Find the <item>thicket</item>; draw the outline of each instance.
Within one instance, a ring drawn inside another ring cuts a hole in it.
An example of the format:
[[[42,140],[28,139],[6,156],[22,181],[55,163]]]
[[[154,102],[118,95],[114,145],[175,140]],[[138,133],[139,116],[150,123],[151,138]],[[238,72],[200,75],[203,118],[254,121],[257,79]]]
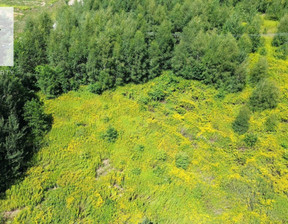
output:
[[[246,82],[246,76],[245,61],[249,53],[257,50],[260,44],[260,29],[261,19],[257,16],[257,12],[266,13],[273,17],[273,8],[278,7],[273,3],[264,0],[246,1],[223,1],[213,0],[197,1],[180,0],[166,1],[157,0],[131,1],[109,1],[87,0],[71,6],[65,5],[56,12],[56,17],[53,21],[47,13],[43,13],[38,18],[28,20],[24,32],[16,44],[16,61],[20,71],[31,74],[38,83],[39,88],[49,97],[54,97],[64,92],[78,88],[82,84],[90,84],[90,90],[95,93],[100,94],[107,89],[127,83],[143,83],[161,74],[162,70],[173,70],[176,75],[189,79],[200,80],[208,84],[234,92],[242,90]]]
[[[277,56],[282,59],[286,59],[286,58],[288,54],[288,34],[287,36],[288,30],[288,13],[281,18],[278,28],[277,33],[273,39],[272,44],[274,46],[279,47],[277,50]]]
[[[25,87],[25,77],[19,77],[11,72],[8,72],[0,76],[0,153],[0,193],[5,191],[16,178],[20,177],[23,171],[27,168],[29,159],[37,149],[45,133],[50,129],[52,122],[52,117],[44,113],[43,106],[33,91]]]

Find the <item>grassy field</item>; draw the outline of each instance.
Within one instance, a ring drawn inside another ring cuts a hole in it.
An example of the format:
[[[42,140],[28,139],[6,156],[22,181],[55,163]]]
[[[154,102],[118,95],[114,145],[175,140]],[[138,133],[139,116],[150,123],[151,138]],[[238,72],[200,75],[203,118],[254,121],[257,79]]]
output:
[[[50,12],[50,13],[54,11],[56,7],[57,7],[62,4],[65,4],[65,0],[0,0],[0,7],[14,7],[15,24],[15,28],[16,34],[22,31],[25,24],[25,23],[27,16],[33,16],[36,14],[34,13],[39,14],[42,10],[46,10]]]
[[[161,77],[142,85],[129,85],[105,92],[100,96],[89,93],[86,86],[75,92],[71,92],[53,100],[45,100],[46,111],[53,114],[54,122],[52,130],[46,137],[42,148],[35,156],[33,165],[28,171],[24,179],[6,192],[6,198],[0,201],[0,212],[7,223],[139,223],[149,220],[156,223],[288,223],[288,216],[288,138],[287,134],[288,122],[288,90],[288,61],[275,59],[275,49],[271,47],[272,37],[265,37],[264,46],[269,64],[270,78],[278,83],[281,89],[281,102],[276,109],[253,113],[250,122],[249,134],[257,135],[258,140],[254,146],[248,146],[244,140],[247,135],[239,136],[233,132],[231,125],[243,104],[247,103],[253,89],[250,85],[241,93],[224,95],[217,90],[196,81],[189,81],[174,77],[171,73],[165,72]],[[277,116],[278,123],[276,132],[266,132],[265,120],[273,114]],[[118,130],[115,142],[106,137],[107,130]],[[273,32],[277,24],[272,21],[264,21],[264,27]],[[152,97],[160,91],[165,99],[158,101]],[[251,55],[251,66],[259,58],[259,53]]]

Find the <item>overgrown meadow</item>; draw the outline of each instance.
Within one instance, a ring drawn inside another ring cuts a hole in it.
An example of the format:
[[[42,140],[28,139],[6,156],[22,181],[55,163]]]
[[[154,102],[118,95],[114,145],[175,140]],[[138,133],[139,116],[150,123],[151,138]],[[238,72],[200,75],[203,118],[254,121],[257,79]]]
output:
[[[277,108],[251,114],[248,131],[242,135],[236,134],[231,127],[241,108],[248,103],[254,87],[249,86],[239,93],[225,93],[196,81],[189,81],[175,76],[169,71],[165,72],[159,77],[147,83],[138,85],[132,84],[106,91],[101,95],[96,95],[89,92],[87,86],[83,86],[77,91],[72,91],[57,98],[48,100],[40,94],[44,101],[47,113],[52,113],[54,120],[53,128],[44,140],[42,149],[34,156],[33,165],[28,171],[25,178],[6,192],[6,198],[0,201],[0,211],[8,223],[211,223],[286,223],[288,211],[287,187],[288,183],[288,118],[287,114],[288,62],[277,58],[276,48],[270,46],[273,38],[265,35],[263,44],[269,65],[269,79],[276,81],[280,87],[281,98]],[[263,30],[269,33],[276,32],[277,22],[263,20]],[[260,56],[261,49],[256,53],[250,55],[250,69]],[[274,129],[270,129],[268,120],[275,116]]]

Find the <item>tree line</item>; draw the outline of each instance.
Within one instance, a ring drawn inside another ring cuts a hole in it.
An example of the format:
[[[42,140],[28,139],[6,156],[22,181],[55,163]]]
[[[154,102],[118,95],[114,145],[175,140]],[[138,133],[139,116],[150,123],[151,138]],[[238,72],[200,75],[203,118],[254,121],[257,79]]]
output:
[[[13,73],[16,71],[10,70],[5,70],[4,74],[0,75],[0,155],[0,193],[5,191],[14,181],[15,179],[20,177],[23,172],[29,165],[30,159],[40,146],[42,138],[47,131],[51,128],[52,120],[52,116],[44,113],[43,104],[33,90],[28,87],[32,85],[26,81],[30,78]]]
[[[30,73],[38,87],[49,97],[54,97],[70,90],[76,89],[82,84],[89,84],[92,92],[100,94],[105,90],[131,82],[136,83],[143,83],[160,75],[163,70],[172,70],[177,75],[189,79],[196,79],[231,92],[236,92],[242,90],[246,83],[246,60],[249,53],[256,51],[261,44],[260,32],[261,20],[258,13],[266,13],[270,18],[277,19],[287,10],[287,1],[245,0],[240,1],[232,0],[172,0],[168,1],[156,0],[133,1],[129,0],[121,1],[109,1],[87,0],[71,6],[65,5],[59,9],[56,17],[53,21],[47,13],[43,13],[38,17],[27,21],[25,29],[16,46],[17,50],[17,66],[22,73]]]

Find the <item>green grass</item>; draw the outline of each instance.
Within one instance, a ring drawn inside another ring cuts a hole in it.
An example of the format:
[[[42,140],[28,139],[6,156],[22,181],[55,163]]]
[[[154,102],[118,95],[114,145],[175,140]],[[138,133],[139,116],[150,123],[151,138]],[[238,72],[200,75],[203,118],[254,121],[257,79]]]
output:
[[[287,114],[288,61],[276,60],[273,56],[275,49],[270,46],[271,38],[265,37],[265,46],[270,68],[270,78],[279,83],[282,93],[281,102],[276,109],[253,113],[251,117],[249,134],[257,134],[257,142],[252,147],[245,144],[245,135],[239,136],[233,132],[232,123],[243,105],[247,103],[253,89],[249,86],[240,93],[229,94],[221,98],[218,91],[197,81],[189,81],[174,77],[171,73],[166,72],[160,77],[145,84],[137,85],[132,84],[105,92],[100,96],[89,93],[88,88],[83,86],[78,92],[70,92],[52,100],[45,100],[46,111],[53,114],[54,122],[52,130],[45,138],[42,149],[35,155],[34,164],[28,171],[25,178],[6,192],[6,198],[0,201],[0,213],[13,223],[140,223],[146,218],[157,223],[287,223],[288,162],[286,158],[288,147],[288,118]],[[279,121],[276,132],[266,132],[265,120],[273,114],[277,114]],[[109,128],[117,129],[117,137],[110,141],[103,137]],[[257,53],[251,56],[251,65],[259,57]],[[185,157],[180,166],[175,163],[180,156]],[[161,101],[156,96],[161,88]]]

